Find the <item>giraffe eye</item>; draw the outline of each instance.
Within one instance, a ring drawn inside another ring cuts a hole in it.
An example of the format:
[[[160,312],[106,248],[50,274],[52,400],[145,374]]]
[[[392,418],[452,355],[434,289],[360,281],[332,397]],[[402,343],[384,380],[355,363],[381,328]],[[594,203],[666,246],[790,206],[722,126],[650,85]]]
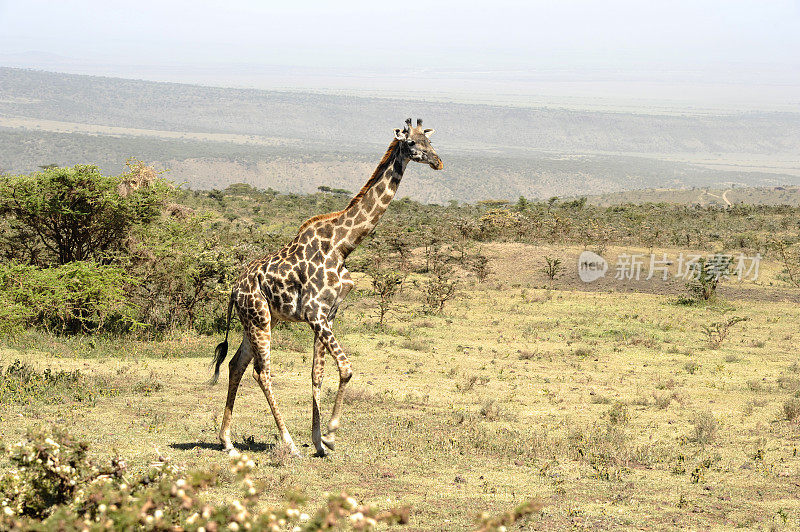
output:
[[[417,143],[415,141],[411,140],[409,140],[408,143],[409,146],[413,146]]]

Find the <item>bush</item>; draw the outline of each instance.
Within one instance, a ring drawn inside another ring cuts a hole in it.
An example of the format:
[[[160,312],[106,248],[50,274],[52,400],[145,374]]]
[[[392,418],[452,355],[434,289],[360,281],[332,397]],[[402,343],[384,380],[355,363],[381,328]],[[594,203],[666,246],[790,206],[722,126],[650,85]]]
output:
[[[747,321],[747,317],[733,317],[724,321],[714,322],[707,325],[703,325],[703,331],[707,338],[710,349],[715,349],[719,348],[728,335],[732,326],[743,321]]]
[[[0,404],[24,403],[28,404],[37,401],[46,401],[50,403],[60,402],[93,400],[97,394],[113,395],[117,390],[103,386],[99,386],[89,378],[83,375],[79,370],[67,371],[46,369],[40,373],[32,365],[16,360],[6,368],[0,368]]]
[[[484,255],[479,252],[469,259],[468,268],[475,274],[478,281],[480,283],[484,282],[493,271],[489,265],[489,259]]]
[[[703,445],[710,443],[715,439],[718,431],[718,422],[710,411],[706,411],[697,414],[693,419],[694,429],[694,441]]]
[[[699,301],[713,301],[716,297],[717,288],[720,282],[729,276],[732,263],[732,257],[728,255],[716,254],[708,260],[701,258],[690,266],[690,270],[692,273],[692,278],[686,285],[690,295],[690,300]]]
[[[453,267],[447,264],[445,257],[437,254],[430,262],[430,270],[431,276],[427,282],[425,282],[422,288],[426,310],[432,313],[441,313],[446,303],[453,298],[456,294],[458,282],[454,277]]]
[[[79,261],[55,267],[43,268],[13,262],[0,265],[0,332],[9,333],[26,326],[39,326],[62,333],[90,332],[102,328],[111,320],[115,320],[126,326],[132,324],[132,306],[126,295],[126,288],[135,281],[118,267],[102,265],[92,262]]]
[[[230,286],[248,255],[222,245],[218,232],[206,230],[206,218],[200,215],[192,215],[184,219],[167,219],[139,230],[129,244],[129,254],[125,259],[127,266],[140,280],[131,290],[130,299],[136,303],[138,320],[150,326],[155,331],[162,331],[177,327],[196,328],[199,332],[208,333],[218,330],[217,319],[224,319]]]
[[[771,246],[777,253],[783,266],[782,275],[785,281],[796,287],[800,287],[800,245],[790,242],[779,240],[775,240],[771,242]]]
[[[607,411],[605,415],[609,421],[613,425],[619,425],[626,424],[630,420],[630,416],[627,407],[624,403],[620,402],[615,402],[613,406]]]
[[[250,478],[255,463],[245,455],[232,452],[231,471],[236,476],[242,496],[227,503],[213,505],[204,501],[200,493],[219,480],[217,470],[180,473],[164,459],[144,475],[126,475],[126,463],[118,458],[111,459],[108,464],[98,464],[89,457],[87,445],[61,432],[52,437],[43,432],[30,432],[27,439],[7,450],[11,468],[0,477],[0,530],[34,530],[143,529],[160,531],[177,530],[287,530],[295,526],[305,531],[350,527],[361,530],[372,529],[379,523],[408,523],[409,509],[405,507],[381,511],[360,503],[345,493],[331,496],[313,516],[300,510],[304,498],[291,494],[286,502],[275,508],[258,505],[262,489]]]
[[[796,398],[788,398],[783,404],[783,411],[785,419],[791,422],[800,419],[800,399]]]
[[[545,265],[542,270],[545,274],[549,281],[549,288],[552,289],[553,283],[555,279],[559,276],[563,269],[562,263],[561,259],[545,256]]]
[[[405,276],[399,272],[386,268],[375,267],[367,270],[372,279],[372,285],[374,293],[378,299],[378,310],[379,324],[383,325],[386,315],[392,310],[394,298],[401,288]]]
[[[129,163],[130,172],[122,176],[103,176],[97,167],[89,165],[77,165],[71,168],[48,168],[30,175],[0,176],[0,216],[7,218],[7,227],[0,238],[0,248],[8,258],[40,265],[62,265],[70,262],[92,260],[105,263],[122,248],[133,227],[153,220],[158,217],[169,188],[151,169],[139,162]]]

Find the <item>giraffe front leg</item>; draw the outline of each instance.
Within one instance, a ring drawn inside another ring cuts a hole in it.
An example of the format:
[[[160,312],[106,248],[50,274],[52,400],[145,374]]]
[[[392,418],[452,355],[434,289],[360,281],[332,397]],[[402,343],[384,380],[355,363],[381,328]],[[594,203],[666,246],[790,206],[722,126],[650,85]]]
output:
[[[317,335],[315,336],[313,361],[312,368],[312,440],[315,447],[317,456],[323,457],[327,454],[325,447],[322,442],[320,405],[322,380],[324,375],[325,353],[325,347]]]
[[[251,346],[254,353],[254,367],[253,376],[261,388],[269,404],[274,419],[283,441],[288,447],[292,455],[297,456],[301,456],[290,435],[275,400],[271,384],[270,363],[270,328],[268,325],[266,329],[254,326],[251,330],[250,338],[251,342]]]
[[[320,322],[314,326],[315,332],[320,339],[322,343],[336,360],[339,371],[339,385],[330,419],[326,436],[322,438],[322,443],[333,451],[335,444],[335,432],[338,430],[341,410],[343,402],[346,386],[353,374],[350,363],[333,334],[327,322]]]
[[[235,355],[229,363],[229,383],[226,404],[220,429],[219,438],[224,451],[231,451],[233,447],[230,436],[230,428],[233,408],[236,396],[241,379],[252,357],[246,338],[240,346]]]

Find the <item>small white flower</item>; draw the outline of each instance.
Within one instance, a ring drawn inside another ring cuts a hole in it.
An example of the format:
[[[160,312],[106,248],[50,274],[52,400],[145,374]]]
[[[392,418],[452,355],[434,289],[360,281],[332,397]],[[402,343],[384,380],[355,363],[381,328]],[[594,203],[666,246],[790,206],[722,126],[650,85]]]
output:
[[[350,509],[355,509],[358,505],[358,503],[356,499],[352,497],[348,497],[345,501],[346,506]]]

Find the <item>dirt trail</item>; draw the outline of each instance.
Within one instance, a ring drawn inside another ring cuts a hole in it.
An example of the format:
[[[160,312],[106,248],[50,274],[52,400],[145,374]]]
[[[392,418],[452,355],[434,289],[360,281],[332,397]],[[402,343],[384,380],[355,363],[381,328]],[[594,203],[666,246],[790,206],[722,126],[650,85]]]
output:
[[[732,190],[733,189],[729,189],[722,193],[722,198],[725,202],[728,208],[732,206],[732,203],[728,200],[727,196],[728,192],[731,192]]]
[[[718,199],[722,199],[725,203],[727,207],[731,207],[732,203],[728,200],[727,195],[733,189],[727,189],[720,195],[714,194],[706,190],[702,191],[698,199],[698,201],[701,205],[705,205],[707,203],[703,199],[704,196],[710,196]]]

